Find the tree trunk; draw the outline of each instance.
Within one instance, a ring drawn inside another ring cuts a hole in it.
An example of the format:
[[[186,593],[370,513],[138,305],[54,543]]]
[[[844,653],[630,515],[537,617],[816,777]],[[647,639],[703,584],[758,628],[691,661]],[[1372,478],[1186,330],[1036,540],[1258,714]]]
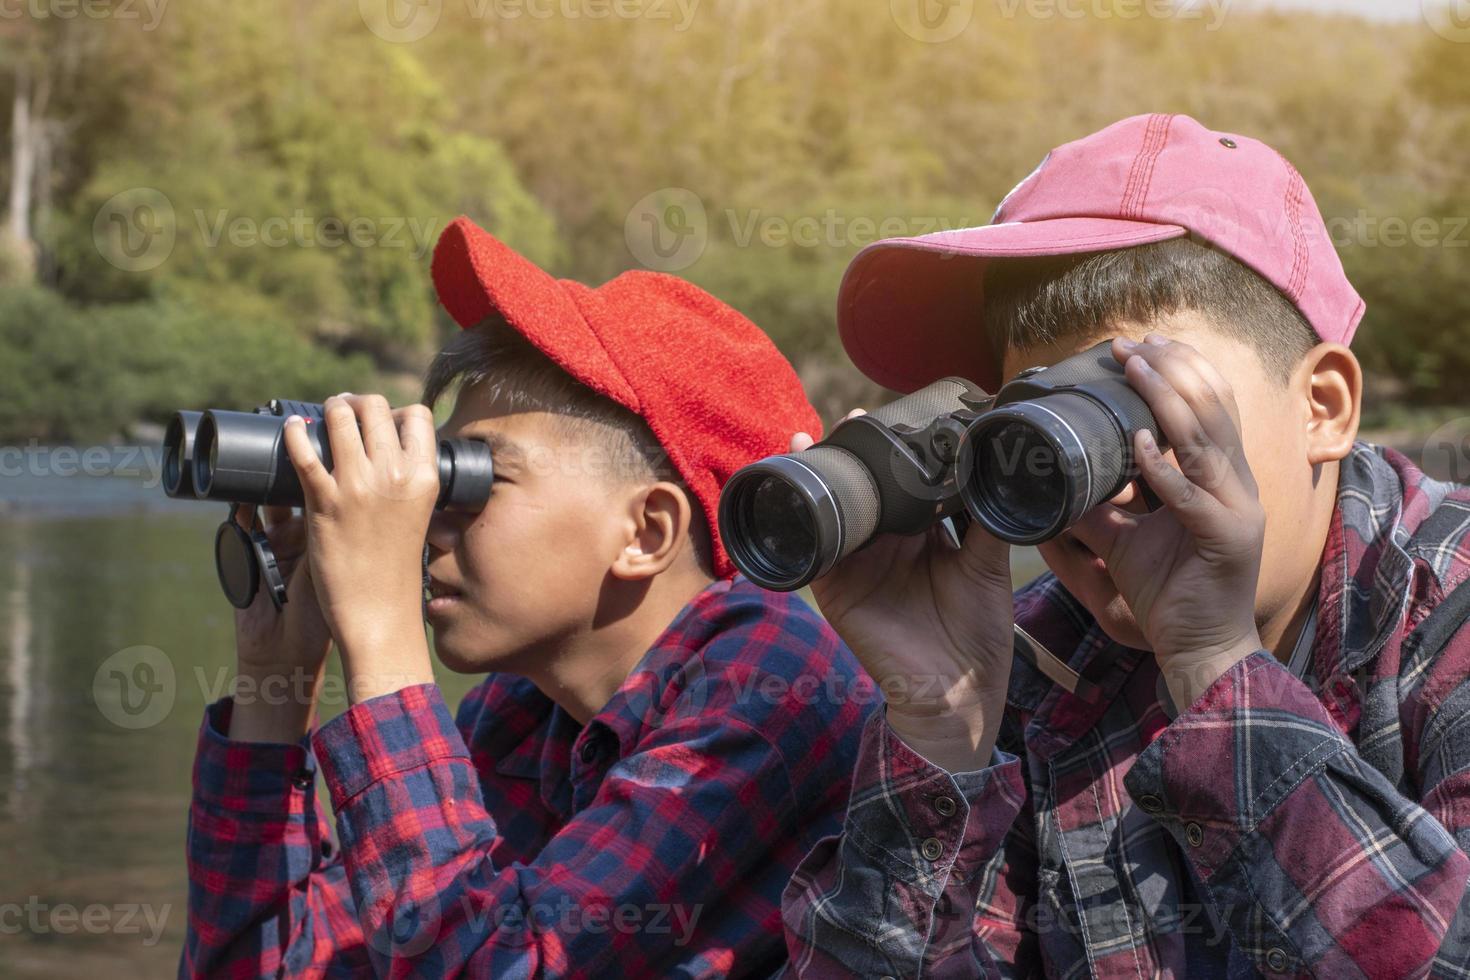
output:
[[[29,249],[30,238],[30,215],[36,153],[36,134],[31,116],[31,82],[29,65],[22,59],[17,63],[12,113],[12,159],[7,228],[15,244]]]

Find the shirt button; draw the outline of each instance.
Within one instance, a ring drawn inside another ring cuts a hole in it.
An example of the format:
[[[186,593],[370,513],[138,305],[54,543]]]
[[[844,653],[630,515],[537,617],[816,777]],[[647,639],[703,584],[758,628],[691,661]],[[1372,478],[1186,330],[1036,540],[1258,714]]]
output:
[[[1198,847],[1202,844],[1204,835],[1201,826],[1197,823],[1191,822],[1186,825],[1186,838],[1189,844],[1194,847]]]
[[[594,740],[589,740],[584,742],[580,750],[580,755],[581,759],[584,763],[591,764],[597,757],[599,753],[599,746]]]
[[[1144,795],[1138,800],[1138,804],[1145,812],[1153,814],[1161,812],[1163,808],[1162,801],[1157,797],[1153,795]]]
[[[924,840],[921,845],[921,853],[928,860],[933,861],[938,859],[941,855],[943,850],[941,842],[936,837],[931,837]]]
[[[1278,972],[1283,972],[1287,969],[1288,957],[1284,950],[1278,947],[1273,947],[1266,953],[1266,962],[1269,969]]]
[[[947,817],[954,815],[958,809],[955,800],[947,796],[940,796],[934,800],[934,806],[937,812],[941,815]]]
[[[298,789],[303,790],[309,789],[313,786],[314,778],[313,773],[309,770],[303,768],[296,771],[290,776],[292,784]]]

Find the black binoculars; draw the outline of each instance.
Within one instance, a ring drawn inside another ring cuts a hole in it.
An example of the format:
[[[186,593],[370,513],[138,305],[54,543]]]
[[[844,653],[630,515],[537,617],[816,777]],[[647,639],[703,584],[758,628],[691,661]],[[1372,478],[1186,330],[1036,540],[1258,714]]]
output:
[[[1053,365],[1025,369],[992,396],[964,378],[944,378],[872,412],[842,421],[824,440],[803,452],[772,456],[738,470],[723,488],[719,506],[719,531],[735,565],[756,584],[777,592],[802,588],[880,533],[915,534],[946,518],[974,519],[995,536],[1015,544],[1037,544],[1058,535],[1098,504],[1117,494],[1139,474],[1132,452],[1134,432],[1147,428],[1163,450],[1165,441],[1149,406],[1130,386],[1107,341]],[[1151,508],[1159,502],[1143,487]]]
[[[236,608],[248,608],[263,583],[278,608],[286,602],[286,588],[265,534],[236,522],[235,507],[240,504],[303,507],[304,493],[284,442],[284,421],[293,414],[316,423],[325,418],[322,404],[275,398],[251,412],[218,410],[176,412],[167,428],[163,446],[163,488],[168,497],[228,501],[231,513],[215,533],[215,563],[223,591]],[[490,448],[479,440],[440,439],[437,456],[440,487],[435,509],[476,513],[484,507],[494,482]],[[305,431],[319,459],[330,472],[332,465],[331,447],[325,424],[308,424]]]

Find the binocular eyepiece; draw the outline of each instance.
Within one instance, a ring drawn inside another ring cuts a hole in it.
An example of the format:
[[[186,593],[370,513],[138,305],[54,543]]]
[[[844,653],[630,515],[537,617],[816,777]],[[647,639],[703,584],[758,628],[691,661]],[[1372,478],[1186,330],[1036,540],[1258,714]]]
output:
[[[218,410],[176,412],[167,428],[163,446],[163,488],[168,497],[223,501],[231,504],[230,515],[216,533],[215,558],[221,586],[235,607],[247,608],[263,583],[278,607],[286,602],[286,589],[265,533],[235,522],[235,504],[303,507],[305,494],[285,446],[284,422],[293,413],[311,422],[324,421],[324,405],[275,398],[251,412]],[[493,487],[493,462],[489,447],[479,440],[445,439],[438,442],[437,463],[440,487],[435,509],[473,513],[483,509]],[[324,424],[308,424],[304,429],[316,454],[328,470],[332,470],[331,444]]]
[[[820,443],[803,452],[769,457],[736,471],[723,489],[719,506],[719,531],[735,565],[756,584],[778,592],[800,589],[880,533],[915,534],[946,518],[969,516],[998,538],[1017,544],[1036,544],[1053,538],[1138,476],[1132,449],[1134,432],[1148,428],[1162,448],[1165,441],[1149,407],[1127,382],[1107,340],[1053,366],[1026,369],[992,397],[965,379],[945,378],[868,414],[844,420]]]

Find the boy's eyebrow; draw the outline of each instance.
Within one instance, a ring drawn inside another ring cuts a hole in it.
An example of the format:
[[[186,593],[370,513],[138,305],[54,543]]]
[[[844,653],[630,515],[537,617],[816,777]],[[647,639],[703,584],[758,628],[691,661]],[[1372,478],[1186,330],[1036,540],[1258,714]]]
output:
[[[489,446],[494,462],[497,466],[518,463],[526,454],[520,445],[503,434],[493,430],[461,432],[460,438],[470,439],[484,442]]]

